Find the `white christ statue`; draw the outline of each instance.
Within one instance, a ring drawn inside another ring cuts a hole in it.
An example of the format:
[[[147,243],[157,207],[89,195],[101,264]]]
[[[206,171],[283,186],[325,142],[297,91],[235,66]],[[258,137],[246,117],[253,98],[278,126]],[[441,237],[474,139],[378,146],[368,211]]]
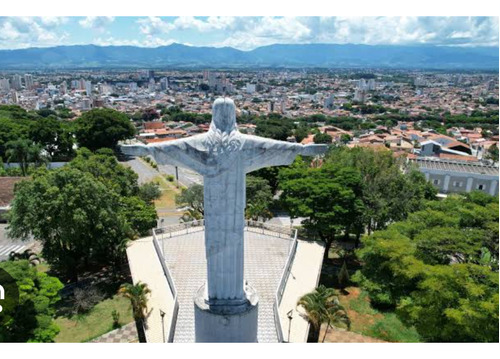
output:
[[[189,168],[201,174],[204,181],[204,199],[205,245],[207,264],[207,280],[208,304],[227,306],[240,304],[246,301],[244,286],[244,238],[246,191],[245,178],[246,173],[265,167],[291,164],[297,155],[312,156],[323,153],[327,150],[326,145],[304,145],[243,134],[238,131],[236,124],[236,115],[234,102],[228,98],[219,98],[214,103],[212,121],[208,132],[186,138],[148,145],[121,145],[123,154],[135,156],[152,156],[158,164],[167,164]]]

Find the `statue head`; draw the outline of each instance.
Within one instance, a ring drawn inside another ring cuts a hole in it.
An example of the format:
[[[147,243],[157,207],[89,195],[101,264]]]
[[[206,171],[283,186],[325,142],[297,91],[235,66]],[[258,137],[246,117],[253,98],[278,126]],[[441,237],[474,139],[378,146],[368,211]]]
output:
[[[212,112],[212,121],[210,126],[212,130],[218,130],[224,133],[228,134],[236,130],[236,112],[234,103],[232,99],[224,97],[226,98],[219,98],[214,102]]]

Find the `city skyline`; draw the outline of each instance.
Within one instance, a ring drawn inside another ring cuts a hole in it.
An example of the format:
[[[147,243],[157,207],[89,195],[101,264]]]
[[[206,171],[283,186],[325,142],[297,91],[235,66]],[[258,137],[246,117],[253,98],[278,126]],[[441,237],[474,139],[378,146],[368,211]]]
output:
[[[103,46],[116,45],[127,45],[143,47],[155,47],[178,43],[191,46],[232,47],[241,50],[251,50],[261,46],[276,44],[310,44],[315,43],[381,45],[429,45],[471,47],[486,46],[491,47],[498,46],[498,17],[466,17],[460,16],[450,17],[434,16],[374,17],[293,17],[261,16],[257,17],[235,16],[220,16],[198,17],[191,16],[171,17],[120,17],[106,16],[64,17],[38,16],[40,17],[0,17],[0,49],[15,49],[35,47],[49,47],[63,45],[82,45],[91,44]]]

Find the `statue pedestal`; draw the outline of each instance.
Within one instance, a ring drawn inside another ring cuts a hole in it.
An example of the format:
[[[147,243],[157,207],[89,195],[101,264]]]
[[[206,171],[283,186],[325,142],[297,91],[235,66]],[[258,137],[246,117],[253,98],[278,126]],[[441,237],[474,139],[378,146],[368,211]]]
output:
[[[255,289],[248,285],[245,285],[246,300],[233,303],[229,301],[225,303],[209,303],[205,283],[197,292],[194,299],[195,321],[195,342],[257,342],[258,314],[258,297]]]

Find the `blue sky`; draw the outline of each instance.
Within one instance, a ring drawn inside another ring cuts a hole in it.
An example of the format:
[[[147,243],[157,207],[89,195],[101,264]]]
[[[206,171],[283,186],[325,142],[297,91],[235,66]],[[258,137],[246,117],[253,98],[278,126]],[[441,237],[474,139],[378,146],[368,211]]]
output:
[[[498,17],[303,17],[232,17],[228,16],[192,17],[48,17],[0,17],[0,49],[7,49],[82,44],[111,45],[129,45],[152,47],[167,45],[173,42],[197,46],[229,46],[244,50],[248,50],[261,46],[277,43],[314,43],[401,44],[407,45],[426,44],[457,46],[498,46],[499,38]]]

